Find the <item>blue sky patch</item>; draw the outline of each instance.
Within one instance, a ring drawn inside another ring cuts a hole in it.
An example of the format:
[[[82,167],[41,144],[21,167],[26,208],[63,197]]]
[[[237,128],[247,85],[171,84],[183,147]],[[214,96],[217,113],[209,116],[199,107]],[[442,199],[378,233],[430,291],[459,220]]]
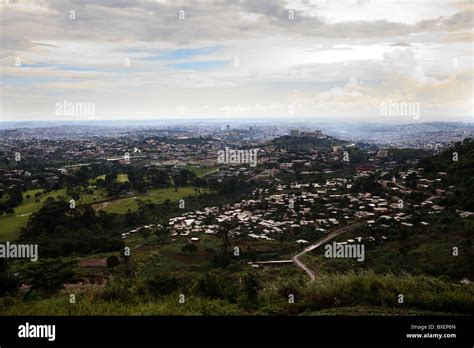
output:
[[[211,54],[217,51],[222,47],[218,46],[212,46],[214,47],[196,48],[192,48],[171,50],[155,55],[150,56],[142,59],[144,60],[159,61],[185,60],[197,56],[206,55]]]
[[[177,69],[191,70],[202,71],[210,70],[223,67],[231,64],[232,60],[221,60],[217,61],[193,61],[171,64],[167,66]]]

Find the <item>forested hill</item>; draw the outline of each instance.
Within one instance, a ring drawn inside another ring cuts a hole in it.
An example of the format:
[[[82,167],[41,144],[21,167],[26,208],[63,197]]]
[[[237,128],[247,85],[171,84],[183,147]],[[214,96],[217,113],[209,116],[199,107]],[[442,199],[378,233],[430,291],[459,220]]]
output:
[[[453,197],[453,202],[454,206],[460,209],[473,210],[474,204],[474,174],[474,139],[467,138],[439,154],[425,159],[420,162],[420,166],[424,168],[424,172],[427,177],[435,177],[440,172],[444,172],[447,174],[443,178],[443,183],[446,187],[451,186],[455,186],[455,197]]]
[[[291,151],[302,151],[319,150],[326,151],[331,150],[333,146],[339,146],[348,144],[348,142],[330,137],[321,138],[313,136],[300,136],[296,137],[290,136],[284,136],[271,140],[272,144],[279,148]]]

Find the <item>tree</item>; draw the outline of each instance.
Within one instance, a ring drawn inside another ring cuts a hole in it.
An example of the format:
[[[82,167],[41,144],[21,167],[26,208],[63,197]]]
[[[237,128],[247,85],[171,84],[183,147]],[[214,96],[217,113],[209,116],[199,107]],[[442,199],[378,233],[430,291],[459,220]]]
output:
[[[189,243],[185,245],[181,248],[182,253],[186,254],[188,252],[190,253],[197,252],[198,248],[195,244],[191,243]]]
[[[222,245],[224,254],[225,253],[227,253],[227,251],[229,244],[229,232],[230,232],[228,228],[224,226],[223,226],[219,229],[218,234],[221,236],[223,244]]]
[[[294,171],[296,175],[298,175],[302,172],[304,165],[304,163],[302,162],[293,162],[291,167],[293,171]]]
[[[407,187],[413,190],[415,190],[417,185],[417,175],[416,173],[412,173],[408,175],[405,180],[405,185],[406,183]]]
[[[148,172],[148,176],[150,180],[151,186],[155,188],[162,188],[167,186],[169,182],[169,177],[166,171],[160,170],[155,168],[151,168]]]
[[[7,197],[8,197],[6,202],[7,206],[11,207],[15,207],[22,203],[23,201],[23,195],[20,187],[19,186],[15,186],[7,192]]]
[[[214,271],[203,273],[198,279],[195,286],[195,291],[200,295],[204,297],[212,298],[217,299],[224,299],[230,301],[235,301],[239,294],[239,290],[235,283],[233,279],[225,273],[214,270]]]
[[[256,273],[255,272],[247,271],[243,276],[241,280],[241,290],[244,294],[246,296],[247,300],[254,301],[258,298],[258,295],[261,288],[261,282]]]
[[[230,231],[238,226],[238,222],[234,219],[235,220],[226,221],[223,223],[218,232],[218,233],[221,237],[223,242],[223,252],[226,253],[228,249],[230,242]]]
[[[208,182],[209,189],[210,188],[212,194],[218,190],[219,184],[218,180],[214,178],[210,178]]]
[[[7,294],[12,294],[16,292],[19,286],[19,281],[14,275],[11,271],[9,265],[5,259],[0,259],[0,296],[4,296]]]
[[[151,230],[148,228],[142,228],[140,232],[140,233],[143,237],[146,241],[147,240],[151,233]]]
[[[64,200],[55,200],[51,196],[43,202],[43,206],[35,213],[31,216],[23,237],[36,236],[43,234],[50,234],[56,230],[56,226],[70,226],[71,222],[69,218],[71,211],[69,207],[69,203]]]
[[[178,191],[179,183],[176,178],[173,178],[173,184],[175,192],[176,192]]]
[[[120,261],[118,257],[114,255],[113,255],[111,256],[110,256],[106,259],[107,267],[112,269],[120,264]]]
[[[203,224],[206,225],[213,225],[218,223],[217,219],[214,215],[208,214],[203,220]]]
[[[30,291],[34,290],[38,290],[48,294],[53,294],[61,290],[66,282],[70,282],[75,279],[76,273],[72,262],[66,262],[57,260],[47,259],[45,260],[41,260],[31,264],[25,272],[25,281],[31,285]]]
[[[145,283],[148,290],[152,295],[166,295],[174,292],[179,289],[180,285],[180,279],[178,275],[174,273],[170,274],[160,274],[146,280]]]
[[[153,232],[157,238],[158,245],[159,244],[163,244],[167,242],[171,234],[171,230],[169,227],[163,226],[161,227],[159,227],[155,228]]]

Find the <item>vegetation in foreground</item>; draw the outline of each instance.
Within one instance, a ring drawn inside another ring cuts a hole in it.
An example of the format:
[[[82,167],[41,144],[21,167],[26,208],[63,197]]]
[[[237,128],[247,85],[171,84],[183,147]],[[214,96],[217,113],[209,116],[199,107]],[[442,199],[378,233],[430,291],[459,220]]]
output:
[[[372,272],[357,274],[353,272],[337,275],[324,275],[316,282],[308,283],[300,277],[288,276],[278,278],[272,281],[266,281],[256,273],[248,271],[232,275],[212,271],[199,275],[182,272],[159,275],[143,281],[131,281],[116,279],[103,288],[76,293],[76,303],[70,304],[70,289],[47,299],[41,299],[40,292],[33,291],[18,297],[5,297],[0,300],[0,315],[7,315],[319,315],[354,314],[353,307],[360,314],[404,315],[469,314],[474,312],[474,289],[472,285],[453,284],[440,278],[407,275],[397,276],[392,274],[378,275]],[[404,303],[399,303],[398,298],[399,293],[404,295]],[[294,295],[294,304],[289,299],[290,295]]]

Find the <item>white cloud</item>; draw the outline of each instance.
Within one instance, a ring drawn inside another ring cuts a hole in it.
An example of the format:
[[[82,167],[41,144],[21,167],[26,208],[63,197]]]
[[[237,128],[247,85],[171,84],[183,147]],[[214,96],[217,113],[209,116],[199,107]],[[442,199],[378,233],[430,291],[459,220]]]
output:
[[[2,26],[0,59],[2,118],[48,118],[58,100],[78,98],[96,102],[98,117],[159,117],[182,116],[177,110],[177,105],[187,105],[188,114],[198,116],[217,116],[223,114],[234,116],[287,116],[289,105],[296,104],[295,114],[377,117],[378,105],[385,100],[415,100],[421,103],[429,117],[470,114],[472,102],[472,65],[473,5],[451,1],[325,1],[321,0],[289,1],[243,1],[233,0],[209,2],[176,1],[80,0],[21,0],[1,6]],[[177,13],[181,9],[185,11],[185,19],[180,20]],[[288,18],[290,8],[296,10],[294,19]],[[14,67],[16,57],[21,59],[22,67]],[[124,58],[130,58],[131,67],[124,67]],[[77,17],[72,21],[69,16],[72,9]],[[234,58],[238,58],[239,66],[233,66]],[[200,49],[209,50],[194,55]]]

